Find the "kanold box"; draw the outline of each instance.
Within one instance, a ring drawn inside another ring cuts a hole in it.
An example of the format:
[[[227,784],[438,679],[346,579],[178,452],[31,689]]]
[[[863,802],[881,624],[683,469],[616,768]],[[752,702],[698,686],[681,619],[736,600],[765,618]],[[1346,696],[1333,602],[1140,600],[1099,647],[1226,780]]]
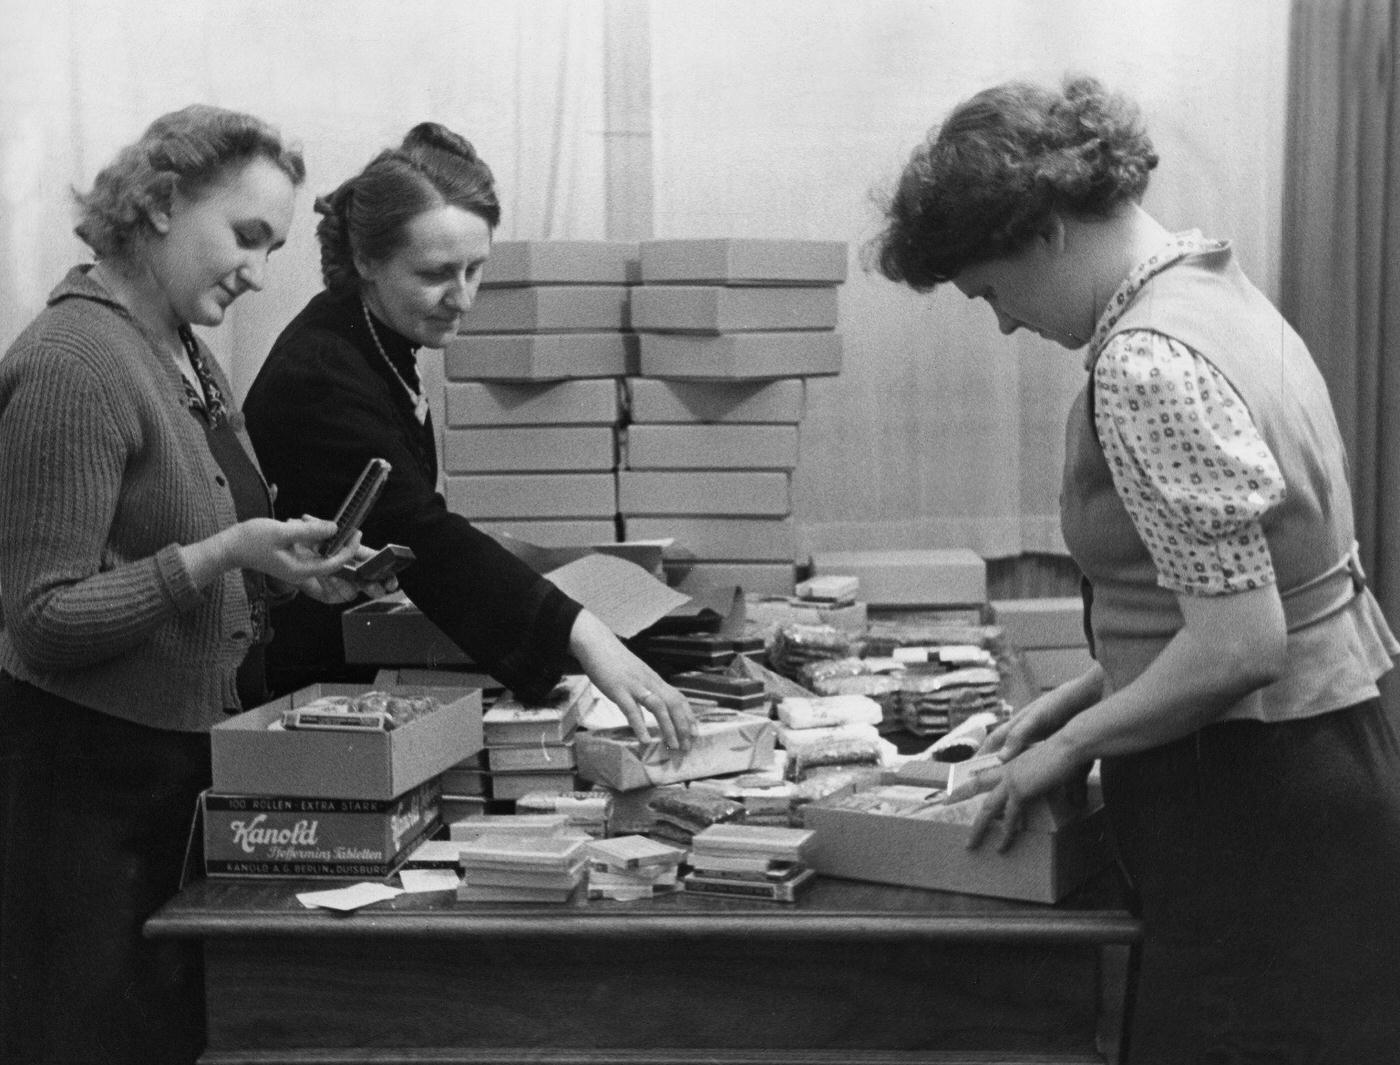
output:
[[[836,288],[764,287],[742,288],[710,286],[675,285],[671,286],[639,286],[631,291],[631,327],[638,332],[649,331],[719,334],[736,331],[834,330],[838,321],[838,301]],[[647,362],[644,344],[643,365]]]
[[[268,727],[280,722],[283,712],[327,695],[359,695],[371,689],[363,685],[315,684],[216,724],[211,731],[212,779],[214,791],[225,794],[293,796],[327,799],[394,799],[482,748],[482,700],[478,689],[396,688],[395,694],[430,696],[439,701],[439,708],[388,731],[290,730]]]
[[[621,414],[619,390],[615,381],[608,378],[551,382],[510,383],[504,382],[450,382],[444,388],[448,428],[508,425],[592,425],[611,426],[619,422]]]
[[[201,797],[204,831],[205,870],[208,876],[309,877],[380,877],[390,875],[415,844],[436,829],[440,817],[438,780],[434,777],[392,800],[337,799],[283,796],[236,795],[207,791]]]
[[[451,381],[490,380],[513,381],[546,381],[625,376],[637,373],[640,365],[640,339],[631,333],[607,333],[539,334],[486,334],[457,338],[444,346],[444,376]]]
[[[461,327],[461,334],[490,333],[620,330],[627,326],[629,287],[624,285],[550,285],[523,287],[482,289]]]
[[[483,270],[482,288],[551,284],[631,284],[640,280],[640,250],[637,242],[571,240],[523,240],[493,242],[490,257]]]
[[[993,600],[991,604],[993,622],[1002,628],[1005,638],[1012,646],[1022,649],[1057,649],[1087,646],[1087,639],[1083,625],[1083,604],[1080,596]]]
[[[798,431],[796,426],[778,425],[657,425],[635,424],[626,431],[626,466],[631,469],[752,469],[791,470],[796,467],[798,458]]]
[[[847,244],[839,241],[751,238],[690,238],[643,241],[640,246],[641,278],[644,283],[703,282],[730,284],[805,284],[834,285],[843,282],[847,275]]]
[[[699,715],[692,747],[684,753],[667,749],[657,736],[643,745],[628,728],[578,732],[574,740],[579,777],[623,792],[724,774],[766,769],[772,766],[776,733],[770,721],[741,711],[711,710]]]
[[[689,381],[634,377],[624,383],[633,423],[738,423],[799,424],[805,413],[806,386],[802,378],[750,381]]]
[[[962,893],[1049,903],[1058,901],[1104,867],[1111,859],[1103,807],[1066,813],[1057,812],[1047,804],[1007,852],[999,852],[994,837],[974,851],[967,848],[975,799],[958,805],[969,808],[960,821],[936,820],[932,800],[940,791],[912,785],[891,785],[811,803],[803,808],[803,824],[815,831],[809,863],[824,875]]]
[[[640,338],[639,363],[641,373],[650,377],[731,381],[831,376],[840,373],[844,345],[840,335],[830,330],[800,329],[794,326],[791,331],[734,332],[715,335],[680,333],[647,333]]]
[[[543,426],[539,427],[496,427],[476,429],[449,429],[445,431],[443,444],[444,468],[448,474],[466,474],[508,472],[536,472],[611,471],[617,466],[615,432],[608,426]]]

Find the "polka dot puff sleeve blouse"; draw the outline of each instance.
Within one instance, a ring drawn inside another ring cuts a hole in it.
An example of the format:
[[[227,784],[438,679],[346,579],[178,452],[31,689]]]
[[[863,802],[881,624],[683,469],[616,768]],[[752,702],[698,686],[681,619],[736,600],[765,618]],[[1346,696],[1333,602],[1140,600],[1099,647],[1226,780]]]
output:
[[[1139,330],[1117,333],[1102,350],[1093,367],[1096,428],[1118,492],[1157,567],[1159,584],[1174,591],[1198,595],[1229,594],[1273,583],[1274,571],[1260,519],[1284,498],[1285,488],[1276,462],[1235,389],[1210,363],[1176,340],[1154,332]]]

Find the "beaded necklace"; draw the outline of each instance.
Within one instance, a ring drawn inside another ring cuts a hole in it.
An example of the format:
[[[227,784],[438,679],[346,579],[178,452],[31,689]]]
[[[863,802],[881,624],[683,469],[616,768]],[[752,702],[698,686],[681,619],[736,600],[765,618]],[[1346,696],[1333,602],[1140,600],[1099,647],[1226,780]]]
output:
[[[420,425],[425,424],[429,411],[429,405],[422,391],[411,386],[389,357],[379,338],[372,318],[365,301],[361,298],[360,303],[369,332],[375,347],[381,357],[412,400],[415,415]]]

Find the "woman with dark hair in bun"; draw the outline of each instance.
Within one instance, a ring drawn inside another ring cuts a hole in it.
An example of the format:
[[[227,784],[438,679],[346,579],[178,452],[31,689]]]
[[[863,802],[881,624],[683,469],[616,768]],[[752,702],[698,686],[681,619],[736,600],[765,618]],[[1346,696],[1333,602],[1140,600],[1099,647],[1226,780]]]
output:
[[[876,246],[881,272],[922,292],[951,281],[967,298],[987,301],[1005,335],[1023,328],[1084,354],[1087,384],[1070,411],[1060,511],[1064,538],[1083,575],[1093,668],[1027,705],[986,741],[1001,757],[972,833],[1013,847],[1026,802],[1080,776],[1097,759],[1116,848],[1146,928],[1128,1037],[1132,1063],[1217,1062],[1393,1063],[1400,1048],[1400,742],[1376,689],[1398,648],[1357,563],[1345,453],[1322,378],[1303,342],[1239,269],[1229,242],[1167,229],[1140,206],[1157,157],[1132,105],[1083,77],[1057,91],[1017,82],[986,90],[959,106],[912,156],[886,208],[887,226]]]
[[[421,347],[439,348],[456,334],[474,299],[501,215],[492,173],[467,140],[439,125],[425,122],[411,129],[399,147],[379,153],[362,171],[316,202],[325,287],[281,333],[246,398],[249,433],[270,480],[278,486],[278,513],[333,513],[341,495],[371,457],[383,457],[393,466],[387,486],[362,527],[367,544],[400,543],[414,550],[416,560],[400,577],[403,589],[423,613],[503,684],[525,700],[541,698],[560,677],[570,652],[602,692],[617,704],[640,734],[645,734],[643,709],[654,715],[667,745],[684,749],[694,726],[685,699],[629,651],[602,622],[461,516],[451,513],[437,490],[437,447],[414,356]],[[317,680],[362,679],[344,661],[339,608],[293,602],[275,612],[268,658],[271,684],[283,691]]]

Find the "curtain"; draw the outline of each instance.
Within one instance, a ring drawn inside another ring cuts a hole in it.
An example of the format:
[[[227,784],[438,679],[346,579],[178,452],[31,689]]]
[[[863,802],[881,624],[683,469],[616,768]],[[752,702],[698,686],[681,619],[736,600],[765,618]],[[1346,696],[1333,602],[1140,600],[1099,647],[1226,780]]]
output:
[[[1395,67],[1400,54],[1400,0],[1295,0],[1293,7],[1284,253],[1280,292],[1281,310],[1308,343],[1327,381],[1351,461],[1358,538],[1371,585],[1393,626],[1400,622],[1400,464],[1400,212],[1400,90]],[[1387,695],[1400,706],[1400,690]]]
[[[905,291],[863,270],[856,251],[879,229],[872,193],[890,186],[912,147],[956,102],[995,82],[1017,77],[1054,83],[1068,70],[1092,73],[1139,100],[1162,159],[1146,204],[1165,224],[1234,239],[1245,268],[1262,288],[1276,294],[1288,6],[1242,0],[1177,0],[1126,5],[1098,0],[985,0],[821,2],[810,0],[693,0],[651,5],[657,237],[744,235],[846,240],[852,245],[851,274],[840,293],[845,359],[840,377],[810,381],[794,492],[803,546],[811,550],[877,547],[971,547],[986,557],[1064,551],[1057,521],[1065,413],[1084,376],[1079,356],[1032,336],[1000,337],[986,307],[972,305],[949,285],[928,297]]]
[[[970,547],[989,557],[1061,550],[1056,507],[1065,409],[1083,379],[1077,356],[1032,337],[1000,338],[987,311],[950,290],[919,297],[864,272],[857,251],[879,226],[871,194],[892,182],[912,146],[957,101],[993,82],[1015,77],[1055,82],[1067,70],[1091,71],[1140,100],[1163,158],[1147,203],[1167,224],[1234,238],[1247,271],[1275,294],[1288,6],[1247,0],[1060,0],[687,0],[422,0],[392,5],[373,0],[49,0],[0,0],[0,350],[13,339],[69,265],[88,256],[71,232],[70,186],[85,187],[102,164],[159,113],[199,100],[262,114],[304,145],[309,172],[288,246],[274,257],[267,291],[235,303],[226,324],[206,335],[242,395],[279,329],[320,286],[311,202],[423,118],[439,120],[469,137],[495,169],[505,210],[501,238],[769,237],[839,239],[852,246],[851,275],[840,296],[846,362],[840,377],[811,381],[793,493],[802,546],[808,550],[860,547]],[[430,391],[441,377],[425,359]]]

